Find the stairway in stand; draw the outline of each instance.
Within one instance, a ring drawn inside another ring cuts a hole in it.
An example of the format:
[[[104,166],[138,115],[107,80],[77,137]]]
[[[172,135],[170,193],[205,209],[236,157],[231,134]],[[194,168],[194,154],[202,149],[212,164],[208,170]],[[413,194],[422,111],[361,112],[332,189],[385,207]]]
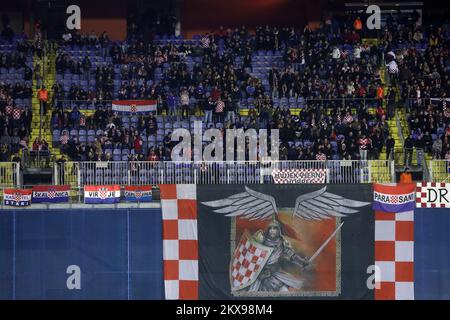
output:
[[[52,143],[51,120],[52,111],[51,104],[54,93],[52,89],[56,78],[56,65],[55,67],[56,55],[55,50],[47,49],[47,53],[41,59],[35,55],[34,58],[34,68],[39,68],[41,76],[43,74],[43,83],[45,86],[49,93],[49,97],[47,111],[42,118],[42,126],[41,135],[43,139],[45,139],[49,146],[51,157],[58,159],[61,155],[59,148],[53,148]],[[39,84],[35,78],[33,82],[32,112],[33,112],[32,132],[30,142],[30,149],[36,137],[39,137],[40,119],[40,104],[38,98],[38,92],[40,88]],[[45,42],[45,46],[49,49],[48,42]],[[44,66],[45,68],[45,74],[44,71]]]
[[[43,75],[44,71],[43,63],[46,61],[46,57],[44,55],[41,59],[36,53],[33,58],[33,63],[34,75],[32,85],[32,123],[31,127],[32,129],[29,144],[30,151],[36,138],[39,138],[40,128],[40,105],[38,97],[38,92],[40,89],[42,82],[43,81],[39,81],[38,77]],[[47,142],[51,141],[44,136],[42,131],[42,136]],[[45,116],[42,119],[43,126],[46,119]]]
[[[404,126],[401,120],[398,108],[396,108],[396,111],[393,117],[388,120],[389,131],[395,141],[394,152],[394,160],[396,165],[400,164],[399,161],[402,161],[403,155],[403,147],[405,135],[404,134]],[[388,92],[388,84],[386,80],[386,69],[382,67],[381,74],[381,78],[383,82],[383,86],[385,94]],[[389,100],[385,99],[384,104],[385,109],[387,113],[387,104]],[[398,88],[395,88],[397,95],[396,93],[397,101],[400,94]],[[400,123],[397,121],[400,117]]]
[[[49,101],[53,101],[54,94],[53,90],[51,90],[56,81],[56,46],[53,49],[48,51],[48,59],[49,59],[47,76],[46,79],[49,90]],[[48,136],[50,140],[46,140],[49,142],[49,148],[52,155],[54,156],[55,160],[59,159],[61,157],[61,153],[59,148],[54,148],[52,145],[52,136],[51,119],[53,108],[48,108],[47,115],[49,120],[44,128],[46,136]]]

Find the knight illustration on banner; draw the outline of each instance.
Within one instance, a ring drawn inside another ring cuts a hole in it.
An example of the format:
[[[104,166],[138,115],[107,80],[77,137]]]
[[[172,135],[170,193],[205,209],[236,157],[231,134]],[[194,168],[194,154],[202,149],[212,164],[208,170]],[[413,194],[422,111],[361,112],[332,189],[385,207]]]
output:
[[[282,291],[287,292],[291,288],[299,290],[302,286],[302,282],[294,277],[283,269],[282,264],[282,260],[295,264],[303,270],[311,270],[311,265],[308,257],[297,254],[293,249],[290,242],[283,237],[281,224],[274,218],[265,231],[261,230],[257,231],[253,237],[254,241],[260,245],[262,249],[269,253],[265,263],[256,269],[252,274],[245,286],[242,286],[239,280],[239,277],[233,276],[233,289],[243,288],[241,290],[253,292],[258,291],[262,291],[277,292]],[[234,271],[239,264],[240,253],[238,248],[232,267]],[[246,241],[250,241],[245,234],[244,236]],[[257,271],[261,268],[260,272]]]
[[[334,230],[324,232],[320,245],[308,253],[313,253],[309,258],[298,246],[293,246],[290,240],[298,241],[298,230],[294,230],[292,225],[285,223],[281,218],[281,213],[277,208],[275,198],[269,195],[260,193],[245,186],[245,192],[232,195],[224,199],[213,201],[203,202],[204,205],[215,208],[213,212],[224,214],[229,217],[235,217],[237,222],[248,221],[244,227],[230,260],[230,281],[231,291],[237,295],[246,296],[267,296],[288,295],[305,290],[305,279],[310,279],[315,270],[314,260],[322,253],[329,243],[333,240],[343,224],[337,221],[331,225]],[[352,208],[365,207],[368,203],[344,198],[340,196],[326,191],[327,186],[319,190],[298,196],[295,202],[295,207],[288,210],[292,218],[296,218],[304,221],[319,222],[333,218],[340,218],[359,211]],[[265,220],[266,224],[258,223],[259,229],[248,230],[256,220],[261,222]]]

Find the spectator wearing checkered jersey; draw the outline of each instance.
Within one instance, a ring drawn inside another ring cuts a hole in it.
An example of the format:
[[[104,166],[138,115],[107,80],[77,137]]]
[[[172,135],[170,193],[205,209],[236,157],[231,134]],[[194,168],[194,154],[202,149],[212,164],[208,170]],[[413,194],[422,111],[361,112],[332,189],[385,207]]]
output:
[[[214,111],[215,122],[223,122],[223,118],[225,107],[225,105],[224,100],[223,102],[220,96],[219,97],[217,101],[216,100],[215,113]]]
[[[367,155],[370,150],[372,146],[372,142],[370,138],[366,137],[367,136],[363,134],[358,140],[359,149],[360,155],[360,159],[363,160],[367,160]]]

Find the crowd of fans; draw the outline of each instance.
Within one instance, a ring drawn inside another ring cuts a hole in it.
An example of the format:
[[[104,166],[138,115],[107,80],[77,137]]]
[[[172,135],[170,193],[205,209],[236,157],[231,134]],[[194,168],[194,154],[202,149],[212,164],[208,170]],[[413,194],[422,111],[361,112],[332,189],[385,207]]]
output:
[[[31,85],[32,75],[32,71],[29,65],[27,65],[27,56],[31,55],[33,48],[25,41],[18,40],[12,44],[15,46],[14,51],[8,50],[0,51],[0,72],[3,79],[3,75],[14,75],[14,78],[10,78],[6,80],[0,80],[0,161],[11,161],[22,148],[27,148],[31,129],[32,113],[30,109],[32,90]]]
[[[65,33],[57,56],[56,68],[59,75],[72,74],[90,85],[84,86],[73,83],[68,90],[60,81],[54,84],[54,106],[51,122],[52,129],[62,131],[58,141],[63,151],[76,161],[93,160],[112,160],[115,148],[122,150],[129,160],[169,160],[173,143],[170,139],[170,132],[164,131],[164,137],[153,144],[148,143],[148,137],[159,135],[158,129],[166,129],[165,123],[190,122],[194,114],[202,114],[207,127],[213,126],[224,132],[227,128],[280,129],[280,156],[281,160],[377,159],[384,146],[391,155],[394,141],[389,135],[387,120],[393,116],[395,106],[406,106],[411,134],[405,141],[405,149],[416,148],[431,152],[437,158],[450,158],[449,127],[450,113],[448,95],[449,88],[448,31],[446,24],[421,26],[416,12],[410,15],[393,15],[388,18],[376,44],[362,44],[361,19],[328,17],[313,31],[308,26],[299,30],[292,28],[258,27],[253,34],[244,27],[232,29],[221,28],[191,41],[151,41],[135,36],[123,43],[111,42],[105,32],[99,37],[92,33],[84,36],[73,32]],[[106,106],[113,99],[149,99],[158,101],[158,114],[167,114],[161,122],[153,115],[137,116],[137,121],[124,123],[123,117]],[[94,64],[89,55],[77,58],[64,50],[65,46],[85,47],[100,52],[102,64]],[[254,69],[254,55],[277,56],[263,78],[256,76]],[[81,103],[71,103],[69,111],[64,105],[65,99],[95,105],[95,114],[91,116],[84,115],[77,106]],[[291,101],[305,101],[298,116],[292,113],[287,103]],[[96,132],[88,139],[80,140],[78,136],[70,134],[73,129]],[[384,92],[380,70],[385,62],[390,88]],[[0,67],[20,62],[21,56],[12,58],[0,56]],[[26,95],[25,89],[17,84],[3,90]],[[9,128],[16,130],[21,127],[7,123],[9,137],[15,135]],[[240,116],[239,109],[250,107],[249,116]],[[369,107],[376,107],[375,114],[369,113]]]
[[[381,102],[384,96],[378,96],[381,83],[379,69],[386,47],[379,45],[361,45],[359,33],[347,22],[326,24],[313,31],[307,27],[303,29],[259,27],[253,36],[245,27],[226,30],[222,27],[216,32],[204,35],[197,42],[150,42],[140,39],[123,43],[110,43],[108,54],[112,64],[92,69],[88,56],[81,61],[76,61],[62,51],[58,55],[57,68],[61,74],[67,71],[82,75],[87,72],[96,75],[96,90],[87,92],[73,85],[69,93],[63,93],[59,83],[54,88],[59,100],[90,100],[97,104],[104,105],[103,100],[118,99],[153,99],[158,101],[159,112],[164,111],[174,119],[188,120],[195,111],[201,111],[208,126],[221,123],[220,130],[229,128],[280,129],[281,150],[280,155],[282,159],[319,159],[358,159],[377,158],[388,136],[386,115]],[[161,124],[144,116],[130,127],[124,127],[120,117],[107,108],[98,107],[94,116],[86,117],[76,108],[70,112],[57,107],[52,116],[52,128],[64,131],[59,140],[63,147],[75,159],[105,159],[108,155],[107,150],[119,148],[133,150],[137,158],[169,159],[171,145],[163,144],[168,135],[157,146],[147,146],[146,136],[155,135]],[[264,86],[263,81],[252,74],[252,56],[260,51],[278,52],[283,63],[281,68],[274,64],[267,73],[268,86]],[[274,99],[324,99],[325,103],[307,102],[298,117],[292,115],[287,105],[274,105]],[[95,136],[95,141],[81,143],[69,134],[73,128],[103,133]],[[250,98],[253,103],[250,114],[244,117],[239,115],[240,103]],[[377,115],[369,115],[368,106],[378,106]],[[120,89],[115,92],[114,80],[120,80]],[[80,46],[90,44],[85,37],[85,43],[81,42]]]
[[[406,137],[405,144],[409,158],[411,158],[412,149],[416,147],[420,154],[424,151],[430,153],[437,159],[450,159],[450,145],[448,140],[450,132],[450,111],[449,107],[450,79],[449,45],[450,31],[448,24],[435,24],[424,27],[414,23],[404,24],[401,29],[393,22],[389,27],[397,37],[392,48],[391,59],[397,63],[399,71],[397,80],[402,103],[406,108],[408,115],[408,120],[410,135]]]

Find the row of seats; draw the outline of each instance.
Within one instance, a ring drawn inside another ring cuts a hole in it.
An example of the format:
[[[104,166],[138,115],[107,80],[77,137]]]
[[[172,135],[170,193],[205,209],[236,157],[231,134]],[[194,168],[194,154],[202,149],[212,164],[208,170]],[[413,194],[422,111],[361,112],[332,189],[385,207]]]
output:
[[[16,82],[24,79],[24,75],[19,73],[7,73],[5,74],[0,74],[0,80],[9,80],[14,81]]]

